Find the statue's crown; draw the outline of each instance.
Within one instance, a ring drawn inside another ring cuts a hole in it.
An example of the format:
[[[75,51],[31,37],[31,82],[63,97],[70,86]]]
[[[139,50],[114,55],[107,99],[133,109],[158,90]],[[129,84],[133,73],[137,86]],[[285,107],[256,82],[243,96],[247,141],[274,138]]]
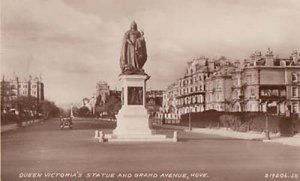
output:
[[[137,30],[137,24],[134,20],[131,24],[131,29],[133,29]]]

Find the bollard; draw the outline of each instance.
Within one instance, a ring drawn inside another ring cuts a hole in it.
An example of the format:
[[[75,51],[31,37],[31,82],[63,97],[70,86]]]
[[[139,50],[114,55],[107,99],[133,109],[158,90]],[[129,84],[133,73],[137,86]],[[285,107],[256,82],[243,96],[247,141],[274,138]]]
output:
[[[97,130],[95,130],[95,134],[94,138],[96,139],[99,138],[99,131]]]
[[[178,140],[178,136],[177,131],[174,131],[173,138],[173,142],[177,142]]]
[[[99,142],[104,142],[105,138],[104,140],[105,136],[105,135],[103,131],[99,131]]]

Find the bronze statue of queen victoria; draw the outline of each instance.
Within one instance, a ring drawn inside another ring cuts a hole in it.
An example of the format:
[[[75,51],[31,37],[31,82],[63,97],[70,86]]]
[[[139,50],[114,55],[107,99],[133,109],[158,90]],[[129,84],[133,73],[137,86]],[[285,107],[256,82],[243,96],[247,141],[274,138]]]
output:
[[[120,61],[120,65],[122,73],[123,74],[145,74],[143,68],[144,65],[147,59],[146,43],[143,35],[143,31],[138,31],[137,24],[133,21],[129,30],[125,33],[123,41],[122,46]]]

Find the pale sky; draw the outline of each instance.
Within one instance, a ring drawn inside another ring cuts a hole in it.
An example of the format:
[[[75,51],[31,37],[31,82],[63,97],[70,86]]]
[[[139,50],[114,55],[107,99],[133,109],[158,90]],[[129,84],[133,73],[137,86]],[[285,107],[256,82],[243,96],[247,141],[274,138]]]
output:
[[[2,0],[1,9],[1,31],[2,35],[1,44],[1,73],[9,77],[15,72],[22,77],[28,75],[42,75],[45,86],[45,97],[59,104],[70,102],[79,102],[85,97],[92,97],[97,81],[107,81],[112,89],[118,87],[119,60],[123,35],[134,19],[138,23],[138,28],[144,31],[147,44],[148,56],[144,69],[151,77],[147,85],[152,89],[164,89],[182,75],[187,61],[199,56],[204,55],[210,58],[223,55],[230,59],[244,59],[257,49],[265,53],[267,48],[271,48],[276,55],[289,56],[294,49],[300,51],[300,0],[294,0],[201,0],[104,0]]]

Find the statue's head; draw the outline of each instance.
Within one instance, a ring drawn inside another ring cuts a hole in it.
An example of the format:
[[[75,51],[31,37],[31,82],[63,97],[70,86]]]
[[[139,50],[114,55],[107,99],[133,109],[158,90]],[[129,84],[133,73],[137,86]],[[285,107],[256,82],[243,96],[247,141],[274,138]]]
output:
[[[137,25],[135,21],[134,20],[131,24],[131,25],[130,29],[135,30],[137,30]]]
[[[140,30],[141,37],[142,36],[144,35],[144,31],[142,30]]]

